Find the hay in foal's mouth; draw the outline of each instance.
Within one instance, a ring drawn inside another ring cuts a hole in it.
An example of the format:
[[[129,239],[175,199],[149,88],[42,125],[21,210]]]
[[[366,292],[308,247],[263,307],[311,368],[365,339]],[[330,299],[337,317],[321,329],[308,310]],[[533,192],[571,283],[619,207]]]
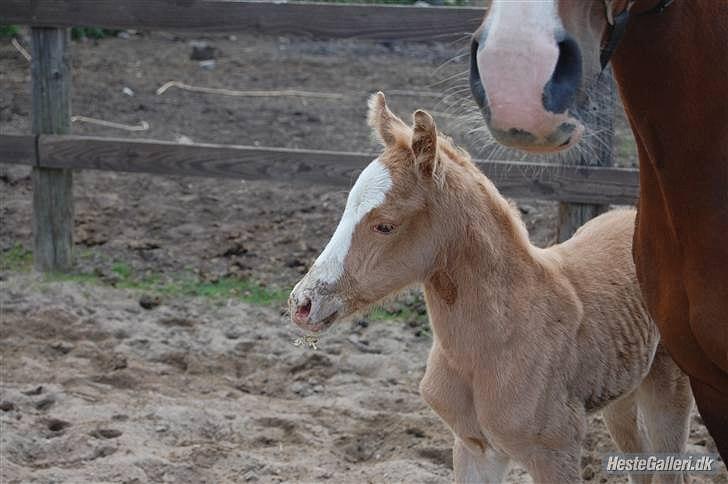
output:
[[[317,345],[319,341],[318,335],[313,334],[309,334],[295,339],[294,338],[293,345],[298,347],[302,347],[316,351],[318,349]]]

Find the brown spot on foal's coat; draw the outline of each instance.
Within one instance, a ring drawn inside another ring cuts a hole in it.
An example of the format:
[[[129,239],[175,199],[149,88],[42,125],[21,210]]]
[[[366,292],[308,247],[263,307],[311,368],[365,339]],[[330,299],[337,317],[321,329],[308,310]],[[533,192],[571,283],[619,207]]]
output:
[[[453,305],[457,299],[457,286],[445,270],[439,270],[430,276],[430,284],[440,298],[445,301],[447,305]]]
[[[486,448],[486,445],[484,441],[480,439],[472,437],[469,437],[465,440],[467,440],[474,446],[478,446],[476,447],[480,448],[481,452],[485,452]]]

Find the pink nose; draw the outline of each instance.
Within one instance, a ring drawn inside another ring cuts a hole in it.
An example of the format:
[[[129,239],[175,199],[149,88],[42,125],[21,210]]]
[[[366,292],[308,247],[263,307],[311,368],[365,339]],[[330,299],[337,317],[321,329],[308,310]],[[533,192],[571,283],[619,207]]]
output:
[[[311,309],[311,302],[310,298],[306,297],[296,308],[293,317],[294,322],[297,324],[305,324],[309,322],[310,313]]]

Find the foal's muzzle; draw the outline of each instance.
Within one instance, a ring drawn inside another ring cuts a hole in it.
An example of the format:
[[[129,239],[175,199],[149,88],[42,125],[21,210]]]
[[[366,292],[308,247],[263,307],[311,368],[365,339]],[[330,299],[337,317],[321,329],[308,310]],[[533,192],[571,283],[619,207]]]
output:
[[[308,274],[298,283],[289,296],[288,304],[292,322],[305,330],[313,332],[320,332],[331,326],[339,317],[344,306],[343,301],[329,286],[318,281],[314,281]]]

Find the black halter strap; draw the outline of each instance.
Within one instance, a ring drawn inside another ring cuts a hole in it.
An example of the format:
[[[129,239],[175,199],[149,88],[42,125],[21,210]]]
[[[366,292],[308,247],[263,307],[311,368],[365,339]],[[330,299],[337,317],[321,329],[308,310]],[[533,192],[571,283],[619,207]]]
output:
[[[602,70],[605,69],[625,33],[630,14],[629,7],[613,17],[613,22],[608,25],[606,35],[606,40],[600,50],[600,62]],[[665,11],[674,0],[660,0],[654,7],[649,10],[636,14],[639,16],[659,14]]]
[[[657,5],[651,9],[647,11],[636,14],[640,16],[652,14],[659,14],[665,11],[668,6],[673,3],[674,0],[660,0]]]

